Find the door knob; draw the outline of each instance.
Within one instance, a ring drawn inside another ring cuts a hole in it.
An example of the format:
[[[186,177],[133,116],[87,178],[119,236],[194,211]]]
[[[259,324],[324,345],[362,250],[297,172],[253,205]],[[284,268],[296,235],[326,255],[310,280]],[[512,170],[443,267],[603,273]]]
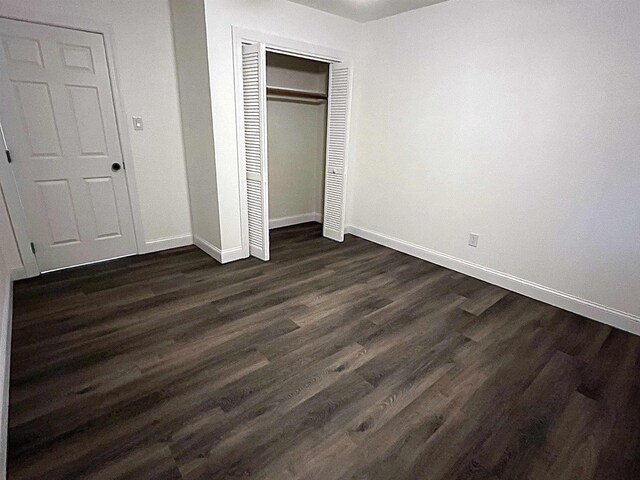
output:
[[[120,164],[116,162],[117,163],[113,163],[111,167],[112,171],[115,172],[119,171],[121,169],[121,165]]]

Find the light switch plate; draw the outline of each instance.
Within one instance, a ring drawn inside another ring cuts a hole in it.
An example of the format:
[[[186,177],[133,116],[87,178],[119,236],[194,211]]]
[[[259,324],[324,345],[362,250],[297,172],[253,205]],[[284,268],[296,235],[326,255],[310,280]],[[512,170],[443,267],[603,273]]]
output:
[[[472,247],[477,247],[478,245],[479,235],[474,233],[470,233],[469,237],[469,241],[468,245]]]
[[[144,129],[142,117],[137,116],[133,116],[133,122],[134,130],[136,130],[140,131]]]

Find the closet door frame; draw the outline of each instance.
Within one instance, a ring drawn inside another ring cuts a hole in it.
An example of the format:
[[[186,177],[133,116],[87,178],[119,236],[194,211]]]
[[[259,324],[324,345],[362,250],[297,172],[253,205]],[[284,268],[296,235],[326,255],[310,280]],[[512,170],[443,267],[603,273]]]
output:
[[[321,46],[256,31],[249,30],[232,25],[232,41],[234,68],[236,111],[236,133],[238,157],[238,178],[240,189],[240,199],[242,242],[242,249],[243,257],[249,257],[248,207],[247,194],[244,130],[244,114],[242,62],[242,45],[261,43],[265,45],[265,51],[298,57],[330,64],[342,64],[352,67],[351,59],[345,52]],[[345,154],[344,181],[346,186],[348,158]],[[343,211],[346,207],[346,195],[343,200]],[[325,163],[325,174],[327,166]]]

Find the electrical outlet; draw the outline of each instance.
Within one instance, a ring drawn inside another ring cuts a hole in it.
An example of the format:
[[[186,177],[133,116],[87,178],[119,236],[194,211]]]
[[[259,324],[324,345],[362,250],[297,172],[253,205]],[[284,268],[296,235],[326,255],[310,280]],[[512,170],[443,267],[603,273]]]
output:
[[[137,116],[133,116],[133,122],[134,130],[140,131],[144,129],[142,117]]]
[[[478,245],[479,235],[474,233],[471,233],[470,232],[468,245],[472,247],[477,247]]]

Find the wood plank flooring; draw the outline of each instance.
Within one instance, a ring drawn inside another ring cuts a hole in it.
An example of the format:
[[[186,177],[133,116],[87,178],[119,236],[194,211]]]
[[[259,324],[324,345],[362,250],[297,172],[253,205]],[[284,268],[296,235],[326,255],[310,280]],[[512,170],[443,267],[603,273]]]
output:
[[[308,224],[272,231],[272,262],[249,259],[221,266],[194,247],[141,256],[46,275],[16,284],[10,395],[9,478],[16,479],[323,479],[539,479],[640,479],[640,338],[349,235],[342,245],[322,238],[319,225]]]

